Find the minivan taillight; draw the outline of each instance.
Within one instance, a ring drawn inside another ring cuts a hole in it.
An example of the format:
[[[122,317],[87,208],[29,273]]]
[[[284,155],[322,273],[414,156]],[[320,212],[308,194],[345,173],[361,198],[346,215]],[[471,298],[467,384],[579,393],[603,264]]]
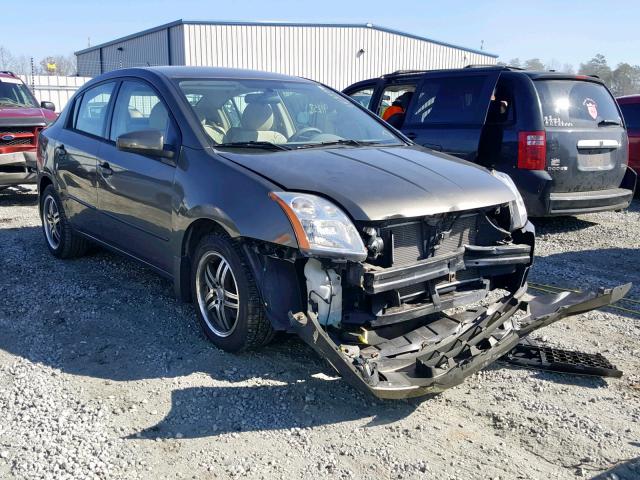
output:
[[[518,158],[517,165],[519,169],[536,170],[544,170],[546,166],[546,135],[545,131],[532,131],[530,132],[519,132],[518,143]]]

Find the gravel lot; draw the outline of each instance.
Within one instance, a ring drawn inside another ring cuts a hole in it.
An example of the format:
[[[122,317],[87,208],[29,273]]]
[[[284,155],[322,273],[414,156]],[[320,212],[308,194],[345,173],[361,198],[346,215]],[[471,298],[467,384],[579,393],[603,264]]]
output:
[[[287,338],[259,352],[239,355],[224,354],[206,341],[197,326],[192,306],[175,301],[170,283],[128,260],[101,250],[75,261],[55,261],[46,250],[37,213],[35,192],[0,192],[0,479],[49,478],[61,479],[122,478],[406,478],[640,478],[640,316],[616,310],[591,312],[537,331],[536,338],[548,344],[602,353],[626,373],[621,380],[566,376],[495,365],[469,379],[462,385],[433,398],[406,402],[375,402],[359,394],[339,380],[312,351],[295,338]],[[631,281],[640,283],[640,203],[636,201],[629,212],[597,214],[538,222],[539,239],[532,281],[569,287],[610,286]],[[630,296],[640,300],[640,289],[635,285]]]

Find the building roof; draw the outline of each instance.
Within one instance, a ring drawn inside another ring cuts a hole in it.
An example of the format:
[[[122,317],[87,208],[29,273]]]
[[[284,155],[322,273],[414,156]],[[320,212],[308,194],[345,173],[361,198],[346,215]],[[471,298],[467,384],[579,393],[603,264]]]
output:
[[[144,35],[167,29],[175,26],[184,25],[219,25],[242,26],[275,26],[310,27],[345,28],[368,28],[392,34],[441,45],[447,47],[459,49],[468,52],[487,56],[497,58],[498,55],[481,50],[472,49],[449,43],[380,26],[374,25],[370,23],[315,23],[281,22],[274,21],[260,22],[220,21],[206,21],[184,20],[180,19],[175,21],[119,38],[84,49],[75,52],[76,55],[82,54],[108,46],[116,44]]]

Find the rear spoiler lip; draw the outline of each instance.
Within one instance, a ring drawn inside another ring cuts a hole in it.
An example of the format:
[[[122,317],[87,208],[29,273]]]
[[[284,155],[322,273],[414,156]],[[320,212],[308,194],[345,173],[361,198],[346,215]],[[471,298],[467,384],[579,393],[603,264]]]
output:
[[[478,349],[476,344],[470,346],[471,357],[458,361],[453,357],[449,359],[450,367],[433,376],[400,375],[401,381],[376,380],[370,373],[376,368],[374,363],[361,357],[352,358],[343,353],[317,321],[316,315],[312,312],[288,313],[293,330],[322,357],[326,359],[342,376],[345,381],[359,390],[380,399],[400,399],[417,397],[438,393],[461,383],[464,379],[495,361],[513,349],[521,339],[533,331],[570,316],[576,315],[615,303],[627,294],[633,284],[629,283],[610,289],[602,289],[590,292],[566,292],[533,296],[528,293],[526,284],[515,293],[489,306],[483,315],[492,315],[493,329],[478,328],[483,341],[489,342],[491,346],[483,350]],[[527,309],[528,313],[524,318],[512,322],[513,328],[500,338],[494,337],[495,325],[501,325],[510,321],[515,312]],[[416,365],[420,356],[416,355]]]

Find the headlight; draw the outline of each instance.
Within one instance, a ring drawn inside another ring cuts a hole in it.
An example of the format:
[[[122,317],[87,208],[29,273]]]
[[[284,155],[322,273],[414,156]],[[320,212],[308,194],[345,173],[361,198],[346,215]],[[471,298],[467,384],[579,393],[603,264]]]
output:
[[[528,219],[525,204],[515,184],[509,175],[505,174],[505,173],[493,170],[492,174],[509,188],[513,193],[516,199],[509,203],[511,218],[511,226],[510,230],[512,231],[523,228],[526,224]]]
[[[321,256],[359,261],[366,260],[367,252],[361,238],[353,224],[343,211],[330,202],[319,196],[304,193],[286,192],[272,192],[268,195],[280,205],[289,219],[295,232],[300,250],[310,256]]]

